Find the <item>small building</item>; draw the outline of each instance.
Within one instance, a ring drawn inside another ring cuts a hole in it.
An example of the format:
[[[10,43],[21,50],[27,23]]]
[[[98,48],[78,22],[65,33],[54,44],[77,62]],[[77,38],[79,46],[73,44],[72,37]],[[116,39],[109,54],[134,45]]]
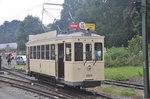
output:
[[[17,43],[2,43],[4,44],[0,44],[0,54],[4,57],[6,57],[10,52],[14,57],[15,58],[17,54]]]

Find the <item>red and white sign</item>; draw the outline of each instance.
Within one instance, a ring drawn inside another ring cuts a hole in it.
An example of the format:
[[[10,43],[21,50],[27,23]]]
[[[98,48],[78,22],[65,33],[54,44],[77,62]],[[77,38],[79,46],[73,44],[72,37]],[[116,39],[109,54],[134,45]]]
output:
[[[69,29],[80,29],[79,24],[80,23],[69,23]]]
[[[82,22],[78,23],[69,23],[69,27],[67,28],[72,29],[86,29],[95,30],[95,24],[89,24]]]

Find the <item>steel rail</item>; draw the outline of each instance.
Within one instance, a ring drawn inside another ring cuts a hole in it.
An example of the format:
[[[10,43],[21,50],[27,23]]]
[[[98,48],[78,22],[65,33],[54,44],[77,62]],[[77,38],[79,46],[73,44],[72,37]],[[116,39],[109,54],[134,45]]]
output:
[[[138,89],[143,90],[144,90],[144,86],[140,84],[137,84],[125,82],[112,80],[104,80],[104,84],[114,85],[119,86],[125,87]]]

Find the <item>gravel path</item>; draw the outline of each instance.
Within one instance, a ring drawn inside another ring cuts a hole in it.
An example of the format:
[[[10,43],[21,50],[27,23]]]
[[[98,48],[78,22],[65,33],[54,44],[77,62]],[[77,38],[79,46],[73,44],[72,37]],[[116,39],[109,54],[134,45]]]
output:
[[[34,93],[30,92],[20,89],[13,87],[10,86],[0,82],[0,99],[49,99],[47,98]]]

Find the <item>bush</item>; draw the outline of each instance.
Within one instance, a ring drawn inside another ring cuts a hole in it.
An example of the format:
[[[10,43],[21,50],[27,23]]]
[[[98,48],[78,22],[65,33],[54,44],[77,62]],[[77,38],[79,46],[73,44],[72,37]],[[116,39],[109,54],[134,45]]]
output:
[[[129,56],[126,48],[125,47],[121,47],[117,48],[115,47],[111,47],[113,48],[108,49],[107,53],[105,55],[105,66],[108,67],[115,67],[127,65],[127,62],[126,62],[128,58],[128,56]]]
[[[142,50],[141,52],[142,46],[142,37],[138,35],[136,36],[130,40],[128,41],[128,45],[127,49],[126,47],[113,47],[107,50],[107,53],[105,55],[105,67],[114,67],[125,66],[129,65],[136,66],[142,65]]]
[[[130,54],[128,55],[130,55],[128,60],[128,64],[130,65],[137,66],[142,65],[142,50],[141,52],[142,48],[142,37],[138,35],[137,35],[133,38],[131,39],[133,40],[129,40],[128,43],[128,51]]]
[[[142,49],[142,37],[138,35],[135,36],[135,37],[128,41],[128,50],[130,54],[131,55],[135,55],[139,54],[139,53]]]

